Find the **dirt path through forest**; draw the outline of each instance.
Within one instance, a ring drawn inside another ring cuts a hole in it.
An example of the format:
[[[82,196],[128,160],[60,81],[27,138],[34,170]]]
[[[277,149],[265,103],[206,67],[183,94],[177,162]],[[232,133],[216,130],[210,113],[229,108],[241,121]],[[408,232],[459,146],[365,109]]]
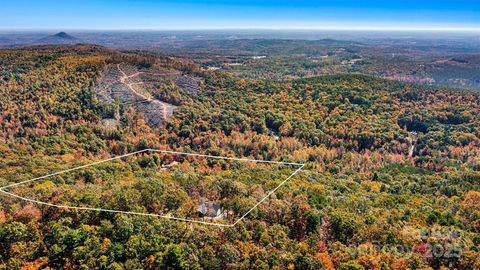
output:
[[[121,75],[119,78],[120,83],[121,83],[127,86],[129,90],[133,92],[136,95],[142,98],[146,101],[154,103],[159,105],[163,107],[162,113],[163,119],[166,119],[168,115],[168,111],[172,111],[175,106],[171,104],[163,102],[159,100],[148,97],[137,91],[133,88],[133,85],[140,85],[145,83],[143,82],[137,82],[127,83],[128,79],[133,78],[141,74],[146,74],[162,76],[177,75],[179,75],[179,73],[157,73],[141,72],[137,72],[133,74],[129,75],[128,75],[121,69],[120,64],[117,64],[117,67]]]

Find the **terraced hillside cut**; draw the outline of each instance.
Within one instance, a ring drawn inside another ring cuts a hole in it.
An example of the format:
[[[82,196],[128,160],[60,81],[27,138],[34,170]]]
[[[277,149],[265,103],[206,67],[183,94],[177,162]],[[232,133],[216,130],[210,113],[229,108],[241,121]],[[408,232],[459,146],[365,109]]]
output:
[[[184,75],[178,71],[141,69],[130,64],[121,63],[119,64],[111,64],[107,66],[106,70],[101,77],[97,85],[96,90],[97,95],[102,101],[111,102],[117,102],[122,105],[131,105],[144,114],[148,124],[154,127],[160,126],[166,118],[172,115],[176,106],[156,98],[152,93],[152,89],[156,89],[164,84],[173,82],[176,87],[188,92],[193,92],[198,91],[199,79]]]

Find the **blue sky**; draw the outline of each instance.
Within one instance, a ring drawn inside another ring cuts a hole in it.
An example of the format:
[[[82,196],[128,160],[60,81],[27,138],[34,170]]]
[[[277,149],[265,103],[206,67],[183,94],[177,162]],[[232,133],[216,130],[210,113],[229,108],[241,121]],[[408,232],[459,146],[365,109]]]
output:
[[[232,0],[163,1],[143,0],[105,0],[101,1],[83,0],[72,1],[62,0],[29,1],[25,0],[2,0],[0,7],[0,29],[90,29],[94,30],[113,29],[159,29],[286,29],[461,29],[465,30],[480,29],[480,0],[433,0],[392,0],[388,1],[372,0],[320,0],[316,1],[306,0],[278,0],[274,1]]]

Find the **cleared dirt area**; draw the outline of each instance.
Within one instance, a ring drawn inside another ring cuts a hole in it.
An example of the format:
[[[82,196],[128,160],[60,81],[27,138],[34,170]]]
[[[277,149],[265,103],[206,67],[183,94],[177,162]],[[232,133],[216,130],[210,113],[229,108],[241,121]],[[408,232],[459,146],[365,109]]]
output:
[[[149,125],[156,127],[160,126],[173,112],[176,106],[154,98],[146,91],[144,86],[148,84],[155,84],[160,85],[167,80],[174,81],[177,86],[186,91],[190,92],[198,90],[198,80],[182,74],[179,72],[166,70],[162,71],[139,70],[138,68],[132,65],[122,63],[109,65],[101,77],[97,85],[96,90],[97,95],[102,101],[109,102],[118,102],[123,105],[131,105],[144,114]]]

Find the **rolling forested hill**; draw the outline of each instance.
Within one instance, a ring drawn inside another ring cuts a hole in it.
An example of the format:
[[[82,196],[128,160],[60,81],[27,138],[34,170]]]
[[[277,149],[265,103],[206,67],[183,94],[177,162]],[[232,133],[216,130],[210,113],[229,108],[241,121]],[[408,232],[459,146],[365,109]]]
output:
[[[225,156],[305,163],[305,169],[235,227],[218,228],[153,218],[97,212],[71,211],[28,203],[0,193],[0,269],[184,269],[425,269],[445,267],[461,269],[480,268],[480,93],[407,84],[357,75],[338,75],[280,82],[237,78],[220,72],[208,71],[183,60],[137,52],[121,52],[90,45],[71,46],[42,46],[0,51],[0,186],[6,185],[89,162],[148,148],[165,149]],[[172,196],[165,191],[153,189],[146,179],[141,179],[138,186],[127,187],[107,201],[121,210],[149,211],[174,206],[182,209],[188,206],[188,195],[178,191]],[[115,179],[116,170],[132,174],[142,168],[162,168],[162,161],[146,155],[102,169],[108,171],[107,177],[97,168],[82,177],[82,185],[102,183],[98,179]],[[52,191],[53,184],[42,182],[30,189],[35,196],[52,201],[68,198],[100,207],[108,200],[79,187],[72,192]],[[242,186],[222,183],[216,191],[232,203],[222,207],[234,212],[245,207]],[[181,185],[195,191],[188,180],[199,176],[200,171],[191,170]],[[205,163],[202,169],[229,169],[225,164]],[[245,177],[261,171],[247,170]],[[158,122],[152,111],[158,110]],[[180,174],[172,174],[170,182]],[[11,192],[23,192],[12,187]]]

